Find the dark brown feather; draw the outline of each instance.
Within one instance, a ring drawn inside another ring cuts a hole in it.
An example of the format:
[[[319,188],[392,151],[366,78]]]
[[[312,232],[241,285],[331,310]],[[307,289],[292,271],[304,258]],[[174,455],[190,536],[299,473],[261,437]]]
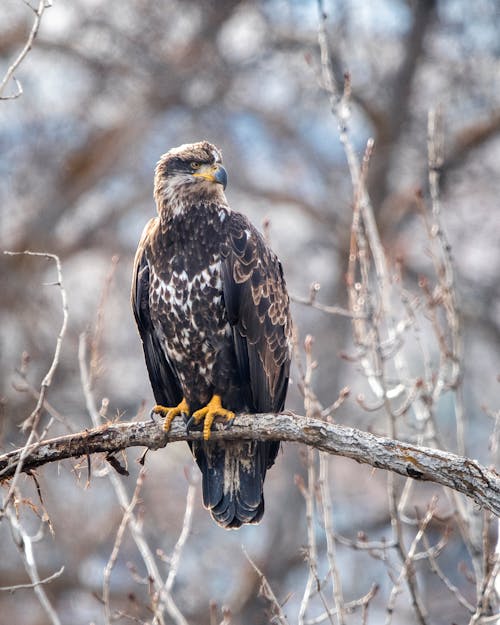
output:
[[[251,412],[278,412],[283,409],[287,388],[290,362],[291,324],[289,313],[289,300],[280,262],[248,220],[241,214],[233,213],[230,220],[227,241],[223,249],[223,292],[229,321],[232,327],[239,369],[249,378],[252,399]]]
[[[151,315],[149,303],[150,276],[147,252],[150,234],[158,227],[158,219],[152,219],[145,228],[137,250],[134,265],[131,300],[135,318],[142,341],[144,354],[151,385],[156,402],[161,405],[174,406],[182,400],[182,392],[179,381],[151,323]]]

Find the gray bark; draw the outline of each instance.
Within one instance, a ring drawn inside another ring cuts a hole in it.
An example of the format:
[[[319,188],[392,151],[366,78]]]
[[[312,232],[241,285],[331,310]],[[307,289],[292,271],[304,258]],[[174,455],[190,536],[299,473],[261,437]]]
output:
[[[329,453],[351,458],[359,462],[415,479],[434,482],[453,489],[470,497],[480,506],[500,516],[500,476],[498,472],[481,465],[477,460],[432,448],[422,447],[355,429],[289,413],[282,413],[278,415],[238,415],[229,428],[215,428],[211,435],[211,439],[247,439],[291,441],[305,444]],[[201,439],[201,433],[194,431],[187,433],[183,420],[176,417],[168,434],[164,432],[160,424],[154,420],[125,423],[114,423],[72,434],[58,437],[31,445],[23,462],[22,471],[27,472],[50,462],[97,453],[106,453],[112,460],[114,453],[129,447],[142,446],[156,450],[171,442]],[[18,449],[0,456],[0,482],[13,477],[22,449]]]

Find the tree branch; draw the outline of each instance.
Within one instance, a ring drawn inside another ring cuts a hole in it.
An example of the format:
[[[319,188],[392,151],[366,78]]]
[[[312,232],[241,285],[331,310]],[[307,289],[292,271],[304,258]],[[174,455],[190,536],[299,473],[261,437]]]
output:
[[[446,486],[471,498],[478,504],[500,516],[500,476],[497,471],[484,467],[475,460],[436,449],[423,447],[369,433],[355,429],[289,413],[278,414],[239,415],[230,428],[213,430],[211,440],[255,439],[299,442],[326,452],[351,458],[359,462],[415,479],[434,482]],[[163,447],[170,442],[200,440],[203,433],[192,431],[187,433],[182,420],[176,418],[167,436],[158,422],[150,421],[109,424],[77,433],[58,437],[31,445],[24,455],[22,471],[28,473],[39,466],[64,459],[99,453],[113,454],[128,447],[139,446],[155,449]],[[12,477],[24,447],[0,456],[0,482]]]

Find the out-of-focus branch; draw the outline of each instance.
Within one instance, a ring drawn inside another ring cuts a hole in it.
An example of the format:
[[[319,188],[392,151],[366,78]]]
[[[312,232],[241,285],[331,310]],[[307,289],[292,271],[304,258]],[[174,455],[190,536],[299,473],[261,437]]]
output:
[[[22,423],[22,430],[30,430],[28,438],[24,446],[20,451],[19,461],[17,463],[15,474],[3,504],[0,508],[0,520],[3,515],[12,498],[14,491],[17,477],[22,470],[23,459],[25,454],[32,445],[38,435],[40,441],[45,437],[46,433],[49,428],[52,421],[46,426],[45,430],[42,434],[37,433],[37,428],[44,404],[47,391],[50,386],[59,362],[63,339],[67,329],[68,317],[67,299],[66,292],[63,286],[62,270],[60,260],[58,256],[53,254],[28,251],[20,252],[14,252],[4,251],[4,254],[13,256],[23,255],[43,257],[55,261],[57,272],[57,281],[53,284],[58,286],[60,290],[63,314],[63,318],[60,330],[57,339],[53,359],[49,368],[41,383],[38,399],[36,406],[29,417]]]
[[[57,273],[57,281],[51,284],[59,287],[61,295],[63,318],[60,330],[57,339],[53,358],[49,368],[41,383],[37,404],[29,417],[22,423],[22,429],[26,430],[33,426],[39,417],[44,405],[45,398],[48,390],[52,382],[53,377],[58,366],[61,352],[63,339],[66,332],[68,321],[68,307],[66,291],[63,285],[62,269],[60,260],[57,255],[45,252],[35,252],[27,250],[22,252],[4,251],[4,254],[11,256],[24,255],[46,258],[55,262]]]
[[[390,95],[385,105],[385,123],[378,123],[375,127],[376,132],[375,141],[377,148],[377,153],[370,168],[367,182],[367,186],[376,215],[387,196],[390,188],[390,181],[391,162],[395,155],[395,151],[410,113],[410,97],[412,88],[424,49],[425,38],[432,26],[436,13],[436,0],[422,0],[411,5],[411,24],[407,34],[402,42],[403,46],[399,66],[386,90]]]
[[[106,625],[111,625],[113,618],[111,611],[110,600],[110,586],[111,574],[120,550],[121,546],[127,526],[133,517],[133,511],[138,502],[139,494],[144,481],[145,473],[144,467],[139,474],[134,493],[127,507],[124,511],[123,517],[117,532],[113,548],[108,561],[105,567],[103,575],[103,599]]]
[[[5,508],[8,521],[9,521],[14,541],[22,557],[25,568],[29,576],[34,591],[48,618],[51,625],[61,625],[61,622],[43,587],[44,581],[40,579],[33,552],[33,541],[21,524],[12,506]],[[62,569],[48,579],[52,579],[62,573]]]
[[[421,524],[418,532],[417,532],[407,553],[399,575],[392,589],[387,607],[387,616],[385,624],[390,625],[394,611],[396,599],[401,592],[400,588],[403,580],[408,578],[414,575],[412,567],[416,552],[417,547],[424,535],[425,531],[435,512],[436,498],[433,498],[426,515]],[[426,605],[418,605],[418,609],[421,616],[420,619],[423,622],[427,622]],[[417,601],[421,604],[421,599],[418,592],[412,600]]]
[[[35,16],[34,22],[24,47],[8,69],[0,84],[0,100],[15,99],[21,96],[23,91],[20,81],[15,78],[14,73],[31,49],[35,38],[38,32],[44,11],[51,6],[51,0],[39,0],[37,9],[33,9]],[[17,90],[14,94],[7,96],[2,95],[5,88],[11,79],[16,83]]]
[[[238,415],[230,428],[213,430],[211,440],[235,440],[239,439],[272,440],[299,442],[326,452],[351,458],[359,462],[415,479],[434,482],[453,489],[470,497],[478,504],[500,516],[500,475],[494,470],[488,469],[475,460],[440,450],[411,444],[397,440],[368,433],[354,428],[328,423],[316,418],[308,418],[290,413],[277,414]],[[156,449],[163,447],[169,442],[202,440],[202,432],[187,432],[183,422],[176,418],[168,434],[154,421],[109,424],[78,433],[55,438],[33,445],[33,452],[28,448],[23,464],[22,470],[27,473],[42,465],[72,457],[76,457],[99,453],[113,454],[128,447],[141,446]],[[0,481],[9,478],[14,474],[22,450],[14,450],[0,457]]]
[[[250,557],[243,546],[243,552],[248,561],[259,577],[260,583],[260,594],[269,601],[271,611],[273,615],[272,622],[278,625],[288,625],[288,621],[284,613],[281,605],[277,599],[266,577]]]
[[[177,606],[169,590],[166,586],[160,573],[156,560],[143,532],[143,525],[134,513],[123,482],[115,472],[109,472],[108,475],[119,502],[124,510],[129,510],[128,528],[145,565],[149,577],[153,584],[155,596],[153,603],[154,616],[151,625],[166,625],[163,612],[165,608],[174,625],[188,625],[187,621]],[[79,347],[79,362],[81,374],[82,385],[88,412],[96,431],[100,430],[100,417],[92,390],[90,372],[87,360],[87,337],[85,333],[80,336]],[[116,468],[117,462],[112,451],[106,455],[110,465]],[[95,350],[98,351],[98,345],[95,345]]]
[[[498,135],[500,131],[500,109],[493,111],[488,119],[478,120],[462,129],[455,137],[454,142],[447,157],[443,160],[442,167],[442,173],[446,174],[462,165],[472,151],[482,146],[491,139]]]
[[[52,574],[38,581],[32,583],[18,584],[7,586],[0,587],[0,591],[5,591],[10,593],[14,593],[18,590],[27,589],[34,589],[35,586],[47,584],[58,578],[63,574],[65,567],[61,566],[59,570]]]

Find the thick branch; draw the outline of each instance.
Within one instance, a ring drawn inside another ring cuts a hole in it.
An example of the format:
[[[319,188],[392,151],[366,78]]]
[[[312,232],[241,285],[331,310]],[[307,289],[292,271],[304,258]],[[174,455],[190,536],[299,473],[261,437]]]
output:
[[[326,452],[351,458],[359,462],[416,479],[434,482],[449,487],[470,497],[481,506],[500,516],[500,476],[497,471],[488,469],[474,460],[436,449],[421,447],[404,442],[371,434],[360,430],[288,413],[277,414],[239,415],[230,428],[213,430],[210,440],[256,439],[300,442]],[[110,424],[78,433],[54,438],[31,446],[24,458],[22,470],[27,472],[50,462],[97,453],[111,454],[132,446],[143,446],[155,450],[171,442],[201,439],[201,432],[187,432],[181,419],[175,419],[168,436],[157,422],[149,421]],[[18,449],[0,456],[0,481],[7,479],[13,475],[22,450]]]

